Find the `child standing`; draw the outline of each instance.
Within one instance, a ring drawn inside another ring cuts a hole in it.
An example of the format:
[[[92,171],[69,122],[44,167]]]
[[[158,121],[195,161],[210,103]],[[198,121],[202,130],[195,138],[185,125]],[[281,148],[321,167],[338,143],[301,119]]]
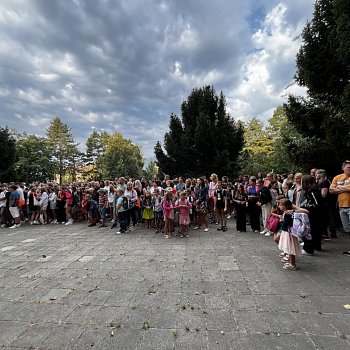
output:
[[[172,200],[173,198],[173,194],[171,191],[167,191],[164,197],[163,204],[163,212],[165,223],[165,227],[164,238],[168,239],[172,238],[172,230],[174,218],[173,208],[173,204]]]
[[[295,271],[296,269],[296,255],[300,255],[300,248],[299,239],[291,234],[289,231],[293,224],[293,218],[292,216],[295,211],[304,213],[308,214],[308,211],[305,209],[299,208],[292,204],[292,202],[288,199],[281,199],[279,202],[279,207],[283,212],[282,230],[279,242],[279,248],[283,253],[288,255],[288,257],[286,256],[281,260],[284,264],[283,269]]]
[[[180,198],[176,201],[175,205],[179,210],[179,221],[181,233],[181,238],[185,237],[189,237],[189,235],[188,230],[190,222],[190,209],[192,208],[192,204],[186,199],[186,192],[182,191],[184,192],[180,192]]]
[[[151,228],[152,225],[151,224],[154,217],[153,210],[153,199],[151,195],[150,191],[146,190],[145,194],[142,199],[143,207],[143,219],[145,219],[147,224],[147,228]]]
[[[159,188],[156,188],[154,191],[154,203],[153,208],[155,224],[156,232],[154,233],[158,233],[161,232],[163,224],[163,216],[162,201],[162,197],[161,197]]]

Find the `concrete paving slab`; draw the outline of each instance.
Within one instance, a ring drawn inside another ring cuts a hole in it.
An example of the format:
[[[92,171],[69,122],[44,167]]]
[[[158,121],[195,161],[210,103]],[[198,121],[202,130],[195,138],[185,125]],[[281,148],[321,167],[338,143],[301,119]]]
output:
[[[250,232],[237,234],[232,218],[228,223],[229,231],[218,233],[214,224],[208,232],[191,230],[191,238],[166,240],[162,236],[140,226],[132,233],[118,236],[111,230],[88,229],[82,223],[69,226],[52,225],[34,227],[24,225],[15,232],[0,228],[0,348],[81,349],[217,349],[349,349],[349,337],[350,311],[343,306],[350,303],[350,271],[349,258],[340,253],[350,247],[350,237],[342,236],[325,244],[325,251],[312,257],[297,257],[298,271],[283,271],[277,248],[271,238]]]

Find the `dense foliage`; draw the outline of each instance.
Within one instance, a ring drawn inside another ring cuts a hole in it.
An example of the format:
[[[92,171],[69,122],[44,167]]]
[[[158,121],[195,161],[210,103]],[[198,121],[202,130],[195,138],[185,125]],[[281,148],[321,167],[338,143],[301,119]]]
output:
[[[207,86],[199,89],[194,89],[186,101],[183,102],[181,108],[181,118],[171,113],[169,125],[169,130],[164,137],[164,151],[159,141],[157,143],[155,147],[155,154],[158,165],[162,171],[172,176],[178,175],[187,176],[196,176],[204,174],[209,175],[212,171],[222,175],[231,175],[237,172],[238,167],[237,158],[243,146],[243,129],[240,124],[235,122],[226,111],[226,103],[223,93],[217,96],[213,87]]]
[[[0,182],[6,181],[10,177],[15,173],[16,148],[16,144],[15,140],[7,128],[0,128],[0,143],[1,147],[0,158],[0,162],[1,166],[0,171]]]
[[[290,96],[288,102],[284,105],[288,120],[299,134],[300,137],[295,138],[285,135],[284,140],[287,145],[287,152],[297,165],[303,168],[310,168],[314,166],[325,168],[331,174],[339,172],[339,166],[344,159],[349,159],[350,153],[350,28],[350,8],[348,0],[316,0],[312,20],[305,25],[302,35],[303,42],[297,56],[297,68],[295,76],[296,82],[300,85],[308,88],[308,98]]]

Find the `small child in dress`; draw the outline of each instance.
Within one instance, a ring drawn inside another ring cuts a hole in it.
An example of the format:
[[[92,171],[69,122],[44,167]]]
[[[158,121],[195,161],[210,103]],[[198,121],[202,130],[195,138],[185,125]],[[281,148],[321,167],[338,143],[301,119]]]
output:
[[[164,238],[168,239],[172,238],[172,230],[174,218],[173,205],[173,200],[172,202],[173,197],[173,193],[171,191],[167,191],[164,197],[163,204],[163,212],[165,223],[165,227]]]
[[[153,207],[153,199],[151,195],[150,191],[146,191],[145,194],[142,199],[143,207],[143,219],[145,219],[147,224],[147,228],[151,228],[153,219],[154,218]]]
[[[189,228],[190,220],[190,209],[192,208],[192,204],[186,199],[186,192],[180,192],[180,198],[176,201],[175,206],[175,207],[179,209],[179,221],[181,233],[181,238],[185,237],[189,237],[188,228]]]
[[[162,196],[160,195],[160,191],[157,187],[154,191],[154,203],[153,207],[154,219],[155,220],[154,222],[156,230],[155,234],[156,233],[160,233],[162,230],[164,221],[163,220],[163,215],[162,200]]]
[[[291,234],[289,230],[293,225],[293,217],[292,219],[293,212],[302,212],[308,214],[308,210],[297,207],[288,199],[281,199],[279,202],[279,208],[283,213],[282,230],[279,241],[279,248],[282,252],[288,256],[283,257],[281,261],[284,263],[283,269],[295,271],[296,269],[296,255],[300,255],[300,248],[299,239]]]

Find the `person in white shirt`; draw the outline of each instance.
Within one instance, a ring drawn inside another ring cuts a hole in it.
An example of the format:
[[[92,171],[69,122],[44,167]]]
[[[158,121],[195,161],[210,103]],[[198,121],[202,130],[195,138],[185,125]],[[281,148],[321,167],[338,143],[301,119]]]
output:
[[[4,185],[1,185],[0,188],[0,223],[2,227],[5,227],[6,219],[5,217],[6,213],[6,201],[7,203],[6,196],[6,190]]]
[[[56,190],[51,189],[50,191],[49,189],[49,205],[53,219],[52,223],[56,224],[57,222],[56,208],[57,206],[57,195],[55,191]]]
[[[127,188],[124,192],[124,196],[128,198],[130,204],[126,214],[127,220],[127,225],[130,226],[130,221],[132,221],[132,226],[131,230],[135,227],[136,223],[135,206],[135,204],[137,200],[137,193],[135,189],[133,189],[133,185],[131,181],[130,180],[127,184]]]

